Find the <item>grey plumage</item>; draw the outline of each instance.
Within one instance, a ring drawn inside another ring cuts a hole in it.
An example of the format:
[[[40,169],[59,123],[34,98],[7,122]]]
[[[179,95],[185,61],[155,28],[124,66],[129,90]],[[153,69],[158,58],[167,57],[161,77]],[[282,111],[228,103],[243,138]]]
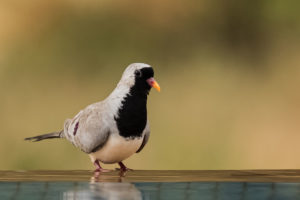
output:
[[[138,92],[142,92],[142,97],[144,94],[146,99],[151,87],[154,87],[159,90],[160,88],[153,78],[153,70],[151,66],[143,63],[135,63],[128,66],[124,72],[117,86],[111,94],[104,100],[90,105],[81,111],[72,119],[67,119],[64,124],[64,127],[62,131],[27,138],[24,140],[38,141],[46,139],[59,138],[65,138],[70,141],[73,145],[90,155],[93,162],[102,170],[98,162],[111,163],[120,162],[134,153],[140,152],[146,144],[150,135],[150,128],[148,120],[143,127],[138,135],[134,134],[133,136],[127,135],[125,137],[120,135],[120,127],[118,127],[116,119],[123,120],[119,118],[119,111],[124,105],[125,98],[134,95]],[[133,101],[134,104],[127,102],[128,109],[123,109],[124,114],[121,116],[131,116],[138,117],[138,115],[131,113],[130,108],[138,102],[143,103],[139,105],[146,103],[143,99],[139,100],[140,95],[138,95]],[[126,118],[125,120],[134,126],[134,118],[130,119]],[[135,84],[140,84],[135,90],[134,92]],[[126,124],[126,135],[129,130]],[[132,130],[137,130],[132,127]],[[141,75],[143,71],[144,75]],[[140,123],[136,125],[141,125]]]
[[[109,137],[110,133],[112,133],[111,127],[111,123],[107,123],[106,116],[105,106],[103,102],[98,102],[90,105],[81,111],[71,120],[66,120],[64,127],[64,134],[66,138],[70,141],[77,147],[86,153],[92,153],[97,147],[99,151],[99,149],[104,146],[107,141]],[[78,128],[75,135],[74,130],[77,123],[78,123]]]

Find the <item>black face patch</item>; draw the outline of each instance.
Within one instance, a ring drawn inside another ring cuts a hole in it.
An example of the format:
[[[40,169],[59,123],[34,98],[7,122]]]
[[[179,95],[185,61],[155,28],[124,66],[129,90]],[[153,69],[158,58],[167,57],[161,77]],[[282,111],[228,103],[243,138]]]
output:
[[[136,70],[135,73],[136,78],[140,78],[146,80],[152,77],[154,77],[154,71],[152,67],[146,67],[148,68],[143,68],[139,70]]]
[[[152,68],[143,68],[135,72],[135,82],[134,86],[132,86],[130,90],[130,94],[127,95],[122,102],[123,106],[119,109],[118,114],[119,116],[115,118],[118,128],[120,135],[124,137],[129,138],[141,137],[143,131],[146,125],[147,121],[147,96],[151,88],[151,87],[146,80],[154,76],[154,72]]]

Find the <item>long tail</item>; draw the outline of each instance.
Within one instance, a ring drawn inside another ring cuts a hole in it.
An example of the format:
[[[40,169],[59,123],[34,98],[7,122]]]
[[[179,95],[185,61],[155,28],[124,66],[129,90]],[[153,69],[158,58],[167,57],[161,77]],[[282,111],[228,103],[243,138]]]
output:
[[[25,140],[32,141],[32,142],[36,142],[46,139],[62,138],[63,138],[63,130],[59,132],[54,132],[46,134],[36,136],[32,137],[25,138]]]

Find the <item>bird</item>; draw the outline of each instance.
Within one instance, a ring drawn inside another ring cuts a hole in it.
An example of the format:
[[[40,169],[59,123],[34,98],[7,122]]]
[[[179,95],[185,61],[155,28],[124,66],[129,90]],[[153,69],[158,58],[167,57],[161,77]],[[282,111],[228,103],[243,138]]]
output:
[[[62,130],[32,137],[25,138],[25,140],[36,142],[47,139],[62,138],[66,139],[89,156],[96,169],[95,172],[106,172],[111,171],[101,167],[100,163],[109,164],[118,163],[122,171],[131,170],[124,165],[123,161],[135,153],[139,153],[145,146],[149,140],[150,132],[150,125],[147,116],[147,99],[151,88],[155,88],[159,93],[161,89],[154,77],[154,70],[151,65],[143,63],[132,63],[124,71],[120,80],[114,90],[102,101],[91,104],[83,109],[71,119],[66,119]]]

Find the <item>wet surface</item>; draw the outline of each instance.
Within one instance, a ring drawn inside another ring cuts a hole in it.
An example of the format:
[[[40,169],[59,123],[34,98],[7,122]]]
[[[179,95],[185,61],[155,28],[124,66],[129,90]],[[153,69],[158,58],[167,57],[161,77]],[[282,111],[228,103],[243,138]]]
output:
[[[17,171],[0,171],[0,200],[11,199],[17,200],[20,199],[64,199],[68,200],[83,199],[187,199],[212,199],[210,200],[225,199],[232,200],[239,199],[243,200],[252,199],[280,199],[285,200],[300,199],[300,170],[268,170],[234,171],[135,171],[129,172],[120,177],[119,172],[115,172],[96,174],[90,171],[33,171],[27,172]]]
[[[300,170],[193,170],[182,170],[178,171],[174,170],[138,170],[130,171],[121,175],[119,171],[115,171],[103,173],[94,173],[93,171],[81,170],[69,170],[67,171],[0,171],[0,181],[45,181],[49,182],[54,181],[75,181],[112,182],[203,182],[207,181],[224,182],[230,181],[231,182],[300,182]]]

